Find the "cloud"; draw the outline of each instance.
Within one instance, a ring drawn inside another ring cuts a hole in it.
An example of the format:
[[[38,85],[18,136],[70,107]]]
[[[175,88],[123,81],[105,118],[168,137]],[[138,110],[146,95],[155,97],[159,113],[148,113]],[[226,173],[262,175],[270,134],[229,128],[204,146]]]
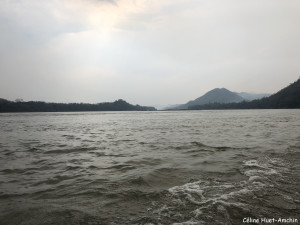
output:
[[[298,41],[300,37],[299,14],[300,2],[296,0],[287,1],[283,0],[248,1],[230,0],[225,2],[220,0],[167,0],[163,1],[153,0],[118,0],[114,1],[104,0],[51,0],[47,1],[27,0],[9,0],[1,3],[0,12],[0,97],[53,101],[85,101],[89,102],[112,101],[116,98],[123,98],[134,103],[143,104],[166,104],[181,103],[197,97],[215,87],[225,87],[235,91],[274,92],[298,78],[299,72],[300,47]]]

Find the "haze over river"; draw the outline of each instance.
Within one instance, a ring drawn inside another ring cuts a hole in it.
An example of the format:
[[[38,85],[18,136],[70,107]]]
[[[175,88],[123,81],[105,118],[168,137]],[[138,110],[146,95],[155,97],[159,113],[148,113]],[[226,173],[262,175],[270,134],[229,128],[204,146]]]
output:
[[[299,224],[300,204],[300,110],[220,110],[216,111],[169,111],[147,112],[109,112],[0,114],[0,224],[7,225],[17,224],[28,225],[52,224],[127,225],[154,225],[243,224],[244,219],[276,218],[291,219],[288,224]]]

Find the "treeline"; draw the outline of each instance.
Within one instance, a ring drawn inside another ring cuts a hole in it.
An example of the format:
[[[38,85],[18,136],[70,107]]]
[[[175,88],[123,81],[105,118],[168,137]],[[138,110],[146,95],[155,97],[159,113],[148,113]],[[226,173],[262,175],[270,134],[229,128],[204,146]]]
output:
[[[272,95],[268,97],[263,98],[259,100],[255,100],[248,102],[244,101],[239,103],[229,103],[225,104],[217,103],[213,103],[202,105],[198,105],[189,107],[188,109],[193,110],[200,110],[223,109],[283,109],[287,109],[300,108],[300,78],[297,81],[291,84],[287,87]]]
[[[108,102],[95,104],[81,103],[48,103],[39,101],[17,102],[9,101],[4,99],[0,99],[0,112],[64,112],[87,111],[153,111],[157,110],[153,107],[150,107],[130,104],[125,101],[121,99],[114,102]]]

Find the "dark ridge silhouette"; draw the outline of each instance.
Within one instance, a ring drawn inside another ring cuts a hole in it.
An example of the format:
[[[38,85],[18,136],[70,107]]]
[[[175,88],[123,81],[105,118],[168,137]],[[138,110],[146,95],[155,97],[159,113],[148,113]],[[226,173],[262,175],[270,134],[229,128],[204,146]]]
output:
[[[300,108],[300,78],[298,80],[291,84],[285,88],[270,96],[258,100],[254,100],[249,102],[244,101],[240,103],[231,103],[225,104],[217,103],[201,105],[192,106],[187,109],[198,110],[221,109],[289,109]]]
[[[49,103],[38,101],[30,101],[26,102],[20,101],[15,102],[6,100],[4,99],[0,99],[0,112],[64,112],[87,111],[153,111],[157,110],[153,107],[151,107],[136,105],[132,105],[121,99],[114,102],[108,102],[95,104],[81,103],[67,103],[69,104],[61,103]]]
[[[0,105],[1,103],[10,102],[8,100],[1,98],[0,99]]]

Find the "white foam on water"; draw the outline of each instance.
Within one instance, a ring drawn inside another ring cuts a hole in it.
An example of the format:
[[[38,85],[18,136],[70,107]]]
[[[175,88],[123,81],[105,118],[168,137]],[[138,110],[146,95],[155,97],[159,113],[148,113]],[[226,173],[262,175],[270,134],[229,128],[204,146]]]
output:
[[[227,206],[229,207],[233,206],[238,208],[245,209],[247,205],[243,203],[237,202],[238,203],[234,202],[227,202],[220,200],[217,202],[223,205],[223,206]]]
[[[273,169],[260,170],[252,169],[254,170],[249,170],[244,172],[245,175],[249,177],[251,177],[259,175],[271,175],[278,174],[278,172],[277,171]]]
[[[192,212],[195,216],[195,218],[196,218],[203,214],[203,212],[199,209],[197,209]]]
[[[235,196],[239,196],[244,195],[251,193],[251,190],[247,189],[249,188],[244,188],[242,189],[241,189],[237,191],[230,192],[229,194],[224,194],[220,196],[220,199],[222,199],[226,200]]]
[[[203,190],[200,189],[200,184],[203,182],[199,181],[198,182],[190,183],[185,184],[181,186],[176,186],[169,189],[169,192],[174,195],[176,195],[184,193],[197,194],[198,196],[203,198]]]
[[[244,161],[244,165],[246,166],[257,167],[261,167],[258,163],[258,161],[256,160],[247,160],[249,161]]]
[[[192,203],[196,207],[191,212],[192,217],[188,221],[180,223],[173,223],[173,225],[187,225],[202,224],[201,219],[206,218],[212,210],[218,210],[225,218],[229,220],[230,216],[227,209],[232,208],[237,208],[242,211],[247,212],[250,206],[246,203],[240,201],[243,199],[248,199],[253,197],[255,191],[258,191],[267,186],[272,188],[272,175],[281,176],[281,172],[284,171],[285,167],[280,161],[268,158],[261,160],[252,160],[244,161],[241,171],[244,175],[248,177],[248,180],[243,180],[236,183],[223,183],[219,181],[211,181],[203,180],[187,183],[183,185],[173,187],[168,190],[174,203],[181,203],[177,207],[181,204],[183,206],[188,206],[187,203]],[[165,206],[164,210],[176,210],[176,206],[168,207]]]
[[[176,186],[169,189],[169,193],[171,193],[171,195],[177,197],[184,196],[186,199],[195,204],[201,204],[201,201],[198,200],[204,199],[203,192],[204,192],[201,188],[203,182],[199,181],[198,182],[188,183],[181,186]]]
[[[245,163],[242,165],[246,168],[251,166],[251,169],[247,169],[242,173],[245,175],[249,177],[249,182],[255,182],[263,184],[268,180],[268,176],[273,175],[280,175],[280,170],[281,172],[284,168],[285,169],[281,162],[279,160],[275,159],[266,158],[265,160],[261,162],[257,160],[250,160],[242,162]]]
[[[259,182],[263,180],[263,178],[259,176],[255,176],[257,175],[253,176],[250,176],[249,178],[249,182],[252,182],[250,183],[255,182]]]
[[[244,188],[233,191],[229,190],[233,188],[236,188],[236,186],[232,184],[211,185],[207,182],[201,181],[196,181],[198,182],[188,183],[181,186],[176,186],[169,189],[169,192],[173,198],[177,198],[176,199],[184,197],[185,199],[182,200],[187,200],[192,203],[199,205],[203,205],[209,203],[214,204],[218,202],[222,202],[223,204],[223,200],[226,200],[232,198],[236,196],[239,196],[247,194],[251,192],[251,190],[247,188]],[[215,190],[218,191],[211,196],[208,196],[204,194],[206,191],[210,191]],[[225,192],[229,192],[227,191],[230,191],[230,192],[226,194],[222,194]],[[231,204],[230,202],[226,205]]]

